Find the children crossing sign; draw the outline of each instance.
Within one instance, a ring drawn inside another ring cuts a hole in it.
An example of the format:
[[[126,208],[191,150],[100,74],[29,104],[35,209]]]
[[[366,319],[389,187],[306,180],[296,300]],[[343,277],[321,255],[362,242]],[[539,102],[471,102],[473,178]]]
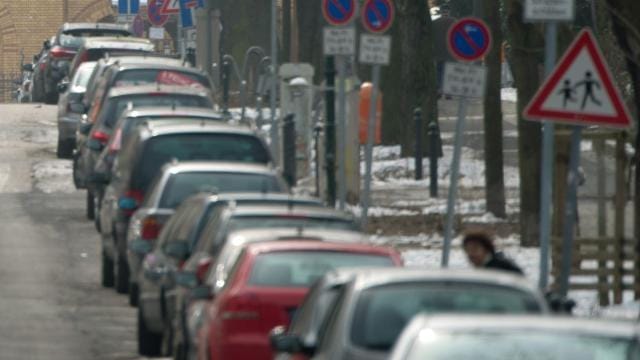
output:
[[[547,120],[580,125],[596,125],[608,127],[630,127],[630,118],[629,113],[616,86],[602,53],[591,31],[586,29],[581,32],[559,62],[554,70],[533,98],[524,111],[524,116],[531,120]]]

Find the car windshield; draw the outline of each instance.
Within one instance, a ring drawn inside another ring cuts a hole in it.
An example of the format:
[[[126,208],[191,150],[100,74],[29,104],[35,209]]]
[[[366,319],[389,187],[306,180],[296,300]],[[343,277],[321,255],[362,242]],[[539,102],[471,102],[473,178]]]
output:
[[[258,287],[309,287],[318,279],[330,270],[343,267],[364,266],[394,266],[391,258],[387,256],[370,254],[329,251],[284,251],[261,254],[257,256],[254,262],[248,284]]]
[[[129,107],[133,108],[140,107],[150,106],[169,107],[173,106],[207,108],[213,108],[212,100],[204,96],[183,94],[159,93],[157,94],[140,94],[111,98],[107,107],[106,114],[105,125],[112,129],[125,110]]]
[[[82,44],[84,38],[89,37],[114,36],[130,36],[130,32],[125,30],[121,30],[95,29],[83,29],[79,30],[69,30],[64,33],[60,34],[59,41],[60,45],[67,48],[73,48],[78,49]]]
[[[276,177],[271,175],[250,173],[218,172],[188,172],[172,175],[163,193],[160,203],[160,208],[175,208],[185,199],[189,196],[196,193],[205,191],[215,193],[244,192],[281,192],[284,190],[280,185]]]
[[[258,138],[254,136],[236,134],[214,133],[198,134],[200,133],[190,134],[174,134],[157,136],[150,139],[144,147],[143,154],[140,155],[140,164],[135,167],[132,179],[135,188],[146,191],[148,185],[163,165],[173,160],[181,161],[196,160],[210,160],[265,164],[270,161],[268,150]]]
[[[463,359],[486,360],[510,360],[514,359],[535,360],[565,360],[569,359],[592,360],[621,360],[640,359],[640,350],[637,343],[628,339],[609,337],[589,336],[565,332],[540,331],[509,329],[505,331],[489,331],[483,330],[447,332],[437,332],[430,329],[425,329],[420,332],[409,353],[405,360],[450,360]]]
[[[388,351],[411,318],[418,313],[507,313],[511,314],[538,313],[542,311],[535,297],[523,291],[503,286],[455,281],[448,282],[426,281],[418,281],[405,283],[377,286],[363,291],[358,300],[352,321],[351,336],[352,342],[359,347],[375,350]]]
[[[237,215],[231,218],[229,224],[229,231],[257,228],[287,228],[324,229],[357,230],[356,224],[352,221],[345,219],[329,217],[315,216],[294,215]]]
[[[199,88],[211,88],[207,77],[190,72],[175,70],[151,69],[132,69],[119,72],[114,83],[113,87],[132,86],[155,83],[159,84],[168,85],[189,86]]]

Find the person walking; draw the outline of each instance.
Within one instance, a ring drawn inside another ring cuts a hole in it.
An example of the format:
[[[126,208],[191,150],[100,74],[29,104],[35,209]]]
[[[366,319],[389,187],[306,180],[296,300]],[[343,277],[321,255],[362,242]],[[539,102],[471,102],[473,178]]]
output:
[[[523,275],[523,271],[515,263],[515,262],[508,258],[502,253],[496,251],[492,238],[486,232],[476,231],[466,233],[463,239],[463,248],[469,261],[474,267],[479,268],[491,269],[510,272]]]

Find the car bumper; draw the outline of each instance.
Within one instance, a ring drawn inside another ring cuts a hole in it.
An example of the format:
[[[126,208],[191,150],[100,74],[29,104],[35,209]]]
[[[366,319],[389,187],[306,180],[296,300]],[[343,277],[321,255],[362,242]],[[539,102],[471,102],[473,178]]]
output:
[[[59,139],[64,140],[73,140],[75,143],[76,137],[76,133],[78,124],[80,120],[80,116],[65,115],[58,120]]]
[[[162,334],[164,322],[161,303],[160,290],[158,287],[145,285],[144,281],[141,282],[140,293],[138,306],[141,308],[144,318],[146,326],[153,332]]]

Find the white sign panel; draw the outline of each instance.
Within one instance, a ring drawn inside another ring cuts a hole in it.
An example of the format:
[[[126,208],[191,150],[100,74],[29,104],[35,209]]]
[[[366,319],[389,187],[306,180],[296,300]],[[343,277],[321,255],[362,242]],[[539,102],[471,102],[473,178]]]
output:
[[[452,62],[447,62],[445,65],[443,88],[443,92],[448,95],[475,98],[479,98],[484,97],[486,77],[486,67]]]
[[[136,15],[122,14],[118,14],[117,17],[117,23],[122,24],[128,24],[132,22],[135,16]]]
[[[575,7],[574,0],[526,0],[525,7],[525,19],[528,21],[573,21],[575,16]]]
[[[360,63],[376,65],[388,65],[390,61],[391,45],[391,36],[385,35],[376,35],[362,34],[360,41]]]
[[[162,27],[152,27],[150,28],[149,29],[149,38],[152,39],[156,40],[160,40],[164,39],[164,28]]]
[[[355,28],[345,27],[346,28],[338,27],[324,27],[324,33],[323,50],[325,56],[344,55],[354,55],[356,47],[356,35]]]

